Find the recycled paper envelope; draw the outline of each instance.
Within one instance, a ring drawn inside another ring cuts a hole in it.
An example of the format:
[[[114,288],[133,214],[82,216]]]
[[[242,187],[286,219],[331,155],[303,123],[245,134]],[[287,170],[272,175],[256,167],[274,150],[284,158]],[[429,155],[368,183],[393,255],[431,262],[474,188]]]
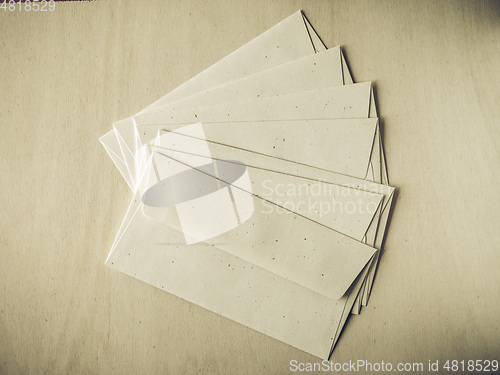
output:
[[[197,118],[206,123],[220,119],[231,121],[237,126],[239,121],[248,124],[249,120],[254,122],[284,118],[293,119],[312,118],[317,115],[317,118],[330,118],[351,116],[356,117],[365,117],[369,114],[371,89],[370,83],[345,86],[340,86],[316,90],[314,96],[307,92],[301,92],[276,96],[260,98],[247,101],[208,106],[168,113],[160,112],[136,116],[137,127],[140,139],[144,143],[153,136],[154,132],[146,131],[146,125],[150,130],[152,125],[164,126],[169,125],[180,125],[189,121],[193,118]],[[366,149],[371,151],[373,140]],[[367,166],[369,158],[364,158],[366,164]],[[352,138],[347,140],[357,141]],[[367,173],[363,171],[363,177]]]
[[[228,131],[238,125],[230,123],[215,123],[203,125],[205,130],[204,137],[209,142],[211,150],[211,157],[218,160],[233,159],[242,161],[250,168],[261,169],[267,171],[275,171],[295,176],[306,176],[311,179],[322,182],[338,183],[337,178],[331,178],[332,174],[325,173],[328,169],[328,163],[319,163],[319,168],[314,166],[318,160],[317,155],[321,156],[320,160],[331,160],[336,158],[343,160],[350,158],[357,159],[356,151],[351,154],[343,149],[342,143],[355,146],[354,150],[367,150],[361,160],[366,160],[359,170],[362,175],[366,174],[368,156],[373,140],[373,133],[376,123],[376,119],[354,119],[348,120],[311,120],[306,127],[300,126],[304,123],[300,121],[258,123],[266,132],[252,132],[248,126],[242,128],[247,131],[240,132]],[[358,224],[357,233],[355,229],[357,225],[345,219],[339,221],[343,226],[329,226],[361,241],[366,236],[368,231],[366,223],[357,218]],[[372,184],[362,180],[360,184],[352,179],[350,185],[376,192],[384,195],[385,200],[381,210],[384,214],[383,218],[386,220],[386,207],[392,200],[393,189],[384,185]],[[165,154],[173,150],[183,151],[182,148],[163,146],[159,144],[157,149]],[[379,221],[375,219],[370,223],[375,236],[378,230]],[[277,183],[283,185],[283,177],[274,176],[271,185]],[[335,140],[339,143],[332,142],[328,148],[323,148],[325,138]],[[363,138],[363,130],[369,131],[364,143],[360,142]],[[309,143],[305,147],[301,139],[307,139]],[[375,245],[375,237],[372,241],[365,242],[371,245]],[[382,222],[381,229],[385,229],[386,221]],[[174,130],[166,133],[170,135],[179,131]],[[349,143],[348,138],[354,136],[354,140]],[[196,138],[189,136],[195,145]],[[294,197],[285,196],[288,202]],[[350,122],[350,126],[346,126],[345,122]],[[265,190],[272,190],[267,185]],[[267,155],[268,150],[274,151]],[[312,218],[317,221],[322,221],[317,218]],[[320,150],[319,155],[315,150]],[[320,185],[318,181],[316,188]],[[369,135],[371,129],[371,139]]]
[[[354,191],[355,196],[349,197],[353,192],[345,187],[331,186],[324,186],[324,182],[316,178],[313,183],[296,175],[277,173],[269,169],[273,163],[266,154],[253,150],[243,153],[244,149],[235,145],[229,146],[220,142],[220,135],[225,136],[226,141],[232,141],[236,133],[232,131],[233,137],[228,136],[226,130],[231,129],[231,124],[213,124],[196,124],[182,127],[172,131],[164,131],[158,136],[158,140],[152,148],[162,156],[153,158],[155,170],[156,183],[166,178],[159,170],[176,171],[176,166],[168,163],[163,156],[181,159],[184,153],[188,157],[187,165],[192,168],[206,164],[212,159],[220,161],[229,160],[239,160],[252,170],[252,193],[260,197],[267,198],[285,197],[290,204],[294,204],[293,200],[304,199],[310,194],[314,196],[316,202],[318,198],[334,199],[337,206],[344,203],[342,199],[347,200],[355,198],[365,199],[364,204],[368,204],[374,207],[378,206],[378,198],[368,202],[372,197],[370,193],[363,194],[358,191]],[[337,218],[335,223],[324,222],[325,218],[321,216],[309,218],[333,229],[349,235],[359,240],[363,238],[367,230],[367,226],[373,219],[374,209],[358,213],[358,215],[367,215],[363,222],[360,216],[354,219],[348,215],[341,219]],[[285,129],[273,126],[280,123],[270,122],[266,133],[248,133],[246,137],[248,145],[255,145],[256,140],[260,146],[266,143],[271,148],[269,141],[273,142],[279,138],[279,144],[284,142],[283,134],[287,134]],[[318,135],[311,132],[313,126],[308,126],[309,135],[308,140],[312,145],[315,140],[319,147],[322,140],[321,135],[325,134],[320,130],[328,130],[327,122],[318,121],[320,126],[314,126],[314,131],[319,130]],[[377,121],[363,120],[352,120],[354,125],[358,123],[358,131],[365,128],[372,131],[372,137],[365,140],[368,151],[373,139],[373,130]],[[332,156],[349,156],[349,152],[340,149],[333,149]],[[283,188],[277,195],[270,194],[271,186],[277,183]],[[256,166],[254,156],[256,152],[261,159],[265,159],[260,166]],[[287,127],[298,129],[302,122],[290,122]],[[196,160],[200,160],[199,164],[193,165],[189,159],[193,155],[200,156]],[[288,141],[301,147],[301,142],[291,137]],[[333,130],[343,130],[346,134],[347,127],[332,126]],[[366,174],[367,163],[361,166],[361,173]],[[209,169],[205,173],[213,175],[217,170]],[[299,192],[293,191],[294,183],[300,187]],[[344,214],[340,210],[333,213],[337,216]],[[314,153],[308,158],[314,161]],[[285,193],[284,186],[291,187]],[[325,208],[329,202],[325,200],[323,202]],[[203,154],[198,151],[207,149]],[[262,186],[256,182],[262,181]],[[272,146],[275,151],[277,146]],[[350,129],[349,133],[356,129]]]
[[[280,180],[285,184],[306,188],[312,184],[306,179],[260,170],[248,172],[245,165],[232,162],[219,161],[213,166],[209,148],[201,138],[204,137],[202,124],[195,124],[179,129],[187,134],[199,137],[194,138],[170,132],[161,136],[161,144],[170,147],[153,158],[153,178],[142,198],[144,203],[152,208],[143,211],[150,217],[164,217],[163,222],[172,227],[182,229],[188,244],[214,237],[221,243],[218,247],[295,282],[333,298],[340,298],[373,255],[376,250],[332,229],[338,224],[328,219],[333,217],[342,223],[358,224],[359,218],[350,211],[346,214],[330,209],[326,212],[303,212],[294,207],[282,206],[260,194],[262,182]],[[354,200],[361,200],[363,213],[371,206],[371,211],[359,235],[363,236],[381,200],[381,196],[376,194],[346,195],[350,188],[343,187],[328,190],[328,183],[317,182],[320,191],[327,193],[322,203],[339,206]],[[286,209],[290,214],[278,214],[269,209],[275,206]],[[319,196],[308,197],[290,197],[289,204],[308,198],[315,199]],[[250,179],[241,177],[250,172]],[[218,236],[206,236],[207,231]],[[226,233],[220,228],[231,228]],[[227,188],[220,186],[215,182],[223,183]],[[240,210],[239,204],[248,206]],[[234,213],[233,202],[238,209]],[[311,247],[315,249],[314,253],[309,252]],[[182,150],[176,153],[173,149]],[[275,233],[277,227],[281,230]]]
[[[120,144],[118,140],[118,136],[117,132],[113,129],[101,137],[100,138],[101,143],[112,160],[120,172],[130,188],[133,192],[136,190],[136,186],[137,180],[134,175],[133,177],[130,171],[136,171],[135,166],[129,168],[124,158]],[[135,165],[135,159],[134,162]]]
[[[226,244],[224,243],[221,245],[217,245],[218,248],[224,249],[229,253],[237,255],[242,258],[249,260],[253,263],[257,265],[262,265],[263,263],[260,259],[256,259],[252,256],[248,256],[249,254],[245,248],[240,248],[237,243]],[[328,208],[331,207],[328,203],[328,201],[319,201],[319,211],[312,211],[316,213],[316,215],[304,215],[312,218],[316,223],[323,225],[332,225],[331,220],[322,220],[325,212],[329,212]],[[257,226],[251,228],[253,229],[257,229],[257,233],[261,235],[262,243],[259,247],[258,252],[265,251],[267,247],[266,245],[268,240],[273,237],[272,235],[263,228],[260,228]],[[348,232],[353,235],[355,235],[348,230],[353,228],[348,225],[353,225],[346,219],[345,214],[342,218],[342,215],[336,215],[335,220],[340,220],[333,223],[340,223],[345,225],[345,227],[340,226],[344,232]],[[298,205],[306,202],[299,200],[290,199],[295,197],[292,192],[292,196],[291,198],[288,195],[283,207],[298,207]],[[370,235],[366,232],[358,232],[358,238],[366,243],[371,243],[375,242],[375,238],[373,236],[370,240]],[[245,233],[245,226],[238,231],[233,232],[232,234],[239,238],[243,238],[246,242],[250,239],[240,235]],[[268,182],[271,181],[276,180],[270,171],[266,169],[267,170],[260,170],[264,172],[263,175],[271,179],[268,180],[263,180]],[[296,246],[300,244],[295,237],[287,235],[287,238],[293,239],[291,244],[286,246],[288,248]],[[288,186],[296,186],[298,178],[295,177],[290,180],[295,182],[286,184],[289,190],[291,188]],[[353,203],[355,201],[349,201],[343,204],[338,200],[334,203],[339,203],[341,207],[348,207],[349,203]],[[274,266],[274,261],[279,258],[276,251],[272,253],[272,260],[271,262]],[[272,206],[268,204],[263,207],[268,211],[265,213],[272,213],[273,211]],[[282,224],[284,228],[290,228],[289,226],[290,224],[285,220],[281,220],[280,224]],[[256,172],[260,169],[254,168],[249,168],[249,171],[251,171],[254,178],[257,174]],[[222,168],[218,165],[217,169],[220,177]],[[312,251],[312,256],[316,257],[315,249],[313,246]],[[307,248],[303,254],[309,254],[311,249]],[[303,285],[306,283],[298,279],[294,279]],[[318,183],[317,181],[316,186],[325,185],[324,183]],[[297,255],[297,256],[302,262],[302,258],[306,255],[301,256]],[[286,254],[285,257],[288,256],[294,257],[294,254]],[[259,187],[259,184],[252,185],[255,191],[255,187]],[[375,223],[373,228],[376,232],[377,224]],[[316,185],[313,183],[309,183],[306,185],[312,186]],[[175,152],[167,152],[171,155],[175,155]],[[369,202],[375,205],[372,207],[377,207],[375,202]],[[270,188],[273,184],[269,184],[266,188]],[[278,181],[285,181],[287,180],[282,178]],[[271,200],[266,200],[265,203],[271,202]],[[326,211],[324,208],[323,204],[326,204]],[[312,212],[310,211],[305,211],[310,214]],[[350,218],[355,218],[351,214]],[[364,274],[362,277],[363,278],[367,277]],[[298,198],[304,198],[302,195]],[[367,204],[365,201],[363,207]],[[360,224],[359,218],[357,223]],[[269,269],[267,266],[263,268]],[[320,276],[324,276],[323,272]],[[343,322],[345,322],[345,318],[343,318]],[[302,186],[307,184],[303,183]],[[261,242],[257,241],[260,245]],[[283,185],[283,182],[279,183]],[[257,193],[256,196],[260,196]],[[252,225],[256,225],[253,222]],[[373,231],[372,234],[376,234]],[[377,220],[373,219],[374,222]],[[281,238],[279,241],[282,242]],[[352,212],[347,213],[352,214]],[[254,247],[252,245],[252,250]],[[295,272],[297,270],[292,270]],[[323,188],[319,188],[319,190]],[[392,200],[392,193],[391,198]],[[300,182],[299,185],[300,188]],[[357,201],[360,202],[360,200]],[[278,239],[275,240],[278,241]]]
[[[229,131],[238,124],[221,124],[213,123],[204,125],[212,146],[212,157],[220,159],[232,159],[243,160],[250,166],[263,168],[267,170],[273,166],[274,170],[304,176],[319,178],[323,181],[328,181],[323,171],[304,172],[304,165],[312,166],[317,160],[341,160],[356,159],[356,155],[342,150],[342,144],[353,146],[353,150],[368,150],[367,156],[374,138],[365,138],[365,146],[360,142],[363,138],[361,133],[356,133],[363,128],[358,126],[365,122],[372,123],[371,128],[373,133],[373,125],[377,119],[354,119],[348,120],[342,119],[340,120],[310,120],[308,127],[297,127],[301,121],[291,122],[277,126],[281,122],[269,122],[257,123],[268,131],[259,131],[259,126],[256,133],[249,131],[250,127],[244,127],[242,132]],[[381,186],[380,194],[386,192],[384,204],[380,214],[380,222],[375,219],[372,223],[372,236],[379,236],[377,241],[367,233],[366,243],[379,248],[383,239],[393,195],[393,188]],[[263,153],[270,150],[275,151],[274,155],[297,161],[303,165],[287,166],[277,160],[269,160]],[[339,221],[346,225],[342,228],[335,228],[360,240],[347,229],[354,227],[347,221]],[[358,167],[359,173],[366,174],[368,157],[364,156],[365,163]],[[335,140],[339,143],[331,142],[330,147],[321,147],[325,139],[330,140]],[[301,139],[307,139],[312,148],[305,147],[301,143]],[[242,156],[244,146],[251,151],[250,158],[248,155]],[[344,135],[354,136],[351,142],[338,131],[344,129]],[[209,131],[216,127],[218,138]],[[337,132],[331,132],[329,137],[323,130],[337,130]],[[328,163],[320,165],[321,169],[328,169]],[[223,138],[223,143],[233,145],[234,147],[225,146],[220,142]],[[338,125],[344,124],[340,127],[332,126],[332,122]],[[334,170],[336,169],[335,163],[331,163]],[[345,126],[345,122],[351,122],[349,126]],[[318,122],[323,125],[318,127]],[[318,149],[320,154],[315,154]]]
[[[241,121],[262,121],[275,119],[280,120],[336,118],[369,118],[371,87],[370,82],[356,84],[330,87],[286,94],[220,104],[152,113],[146,112],[133,117],[139,129],[141,125],[188,124],[198,121],[202,122]]]
[[[172,108],[189,108],[250,99],[261,97],[272,96],[333,86],[340,86],[344,84],[344,76],[340,46],[317,53],[308,55],[275,67],[220,85],[174,101],[165,102],[160,106],[156,106],[141,113],[152,113],[160,111],[168,111]]]
[[[324,45],[300,10],[213,65],[163,97],[153,104],[145,109],[144,112],[151,109],[169,102],[189,96],[202,91],[282,64],[316,52],[327,50]]]
[[[243,122],[219,122],[203,123],[204,135],[211,146],[224,145],[275,158],[284,158],[291,161],[376,182],[372,179],[373,173],[373,164],[380,163],[380,157],[373,154],[373,146],[378,140],[378,118],[355,118],[353,119],[286,120]],[[179,125],[162,125],[140,126],[140,138],[144,145],[156,138],[158,131],[162,134],[170,132],[177,133]]]
[[[321,358],[328,358],[341,328],[343,316],[347,315],[354,300],[350,295],[356,295],[360,285],[355,282],[345,297],[338,300],[332,299],[304,287],[206,243],[199,243],[188,246],[179,245],[185,239],[181,232],[170,229],[160,222],[149,218],[142,213],[142,202],[137,193],[126,217],[127,224],[106,263],[112,267],[198,305]]]
[[[196,107],[202,105],[208,105],[220,103],[225,103],[260,97],[276,95],[325,87],[343,85],[345,81],[353,83],[339,46],[335,48],[290,62],[214,88],[164,105],[148,111],[149,114],[160,110],[165,112],[175,109]],[[381,182],[382,174],[386,176],[385,161],[381,171],[374,170],[373,181]],[[377,117],[373,93],[371,91],[370,108],[370,117]],[[375,146],[374,155],[380,155],[381,140],[378,134],[378,142]],[[371,164],[376,167],[380,165],[380,161]]]

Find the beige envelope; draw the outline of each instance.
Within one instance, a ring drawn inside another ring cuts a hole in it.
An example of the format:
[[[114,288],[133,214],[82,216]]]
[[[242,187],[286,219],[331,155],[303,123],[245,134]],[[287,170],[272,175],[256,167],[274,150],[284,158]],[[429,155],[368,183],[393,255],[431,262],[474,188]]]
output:
[[[281,163],[273,164],[265,155],[291,160],[307,166],[316,166],[326,170],[344,172],[341,165],[336,165],[334,161],[338,160],[346,166],[355,177],[365,178],[373,162],[370,158],[370,148],[377,140],[374,134],[378,130],[377,119],[340,119],[332,120],[287,121],[281,122],[277,121],[253,123],[251,127],[243,126],[241,131],[236,132],[232,131],[239,124],[229,123],[217,123],[205,124],[207,139],[211,142],[212,156],[219,159],[234,159],[243,161],[249,165],[269,169],[271,164],[276,171],[286,171],[290,173],[302,176],[305,172],[296,166],[288,168]],[[380,216],[382,223],[379,227],[379,221],[374,221],[371,225],[372,234],[367,234],[367,243],[380,249],[386,227],[389,210],[392,200],[393,189],[386,189],[385,204]],[[349,234],[348,229],[353,224],[345,221],[346,227],[339,230],[343,233]],[[319,177],[318,171],[308,175]],[[303,144],[303,139],[307,139],[307,145]],[[250,150],[251,154],[241,152]],[[331,159],[333,163],[324,163]],[[379,236],[375,243],[375,235]],[[156,126],[153,132],[157,130]]]
[[[163,97],[143,111],[144,112],[172,101],[180,99],[225,83],[268,69],[313,53],[326,50],[324,45],[300,10],[213,65]]]
[[[276,275],[251,263],[208,244],[203,243],[187,246],[177,245],[183,241],[183,233],[173,230],[165,230],[165,224],[150,219],[141,212],[142,205],[140,197],[136,194],[114,247],[106,262],[110,266],[182,298],[321,358],[328,358],[351,306],[360,287],[360,282],[354,283],[349,292],[339,300],[332,299]],[[137,240],[138,235],[148,239],[148,244]]]
[[[223,84],[174,101],[169,101],[141,113],[153,113],[161,111],[165,112],[172,109],[189,108],[252,99],[260,97],[272,96],[333,86],[340,86],[344,84],[344,78],[340,46],[322,52],[308,55],[301,58],[246,77]]]

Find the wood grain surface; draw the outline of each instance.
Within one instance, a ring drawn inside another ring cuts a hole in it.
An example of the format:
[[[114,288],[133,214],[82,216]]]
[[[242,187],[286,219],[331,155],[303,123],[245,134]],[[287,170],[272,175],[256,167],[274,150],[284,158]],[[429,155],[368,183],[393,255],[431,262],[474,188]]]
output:
[[[301,8],[329,48],[341,44],[356,82],[374,80],[382,124],[390,181],[399,191],[385,247],[369,305],[348,322],[331,360],[338,362],[361,359],[373,362],[424,362],[451,359],[500,359],[500,260],[499,216],[500,150],[500,3],[496,1],[232,1],[135,1],[58,2],[54,13],[0,11],[0,182],[0,373],[5,374],[281,374],[290,372],[289,361],[318,362],[316,358],[104,266],[104,262],[132,194],[97,139],[111,128],[111,122],[131,115]]]

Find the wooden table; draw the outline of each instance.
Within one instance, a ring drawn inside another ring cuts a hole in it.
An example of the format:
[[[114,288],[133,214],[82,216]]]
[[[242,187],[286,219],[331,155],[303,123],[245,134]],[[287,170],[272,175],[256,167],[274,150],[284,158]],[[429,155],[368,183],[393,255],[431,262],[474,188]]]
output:
[[[97,140],[115,121],[133,114],[296,11],[302,9],[329,48],[341,43],[356,82],[374,80],[383,130],[390,180],[398,189],[398,197],[370,303],[359,316],[350,318],[331,360],[338,362],[361,359],[373,362],[418,362],[500,358],[500,261],[499,214],[500,152],[500,3],[496,1],[233,1],[128,1],[58,2],[54,12],[0,11],[1,88],[0,115],[1,234],[0,241],[0,374],[83,374],[289,373],[291,360],[316,363],[318,359],[104,266],[104,262],[132,194]]]

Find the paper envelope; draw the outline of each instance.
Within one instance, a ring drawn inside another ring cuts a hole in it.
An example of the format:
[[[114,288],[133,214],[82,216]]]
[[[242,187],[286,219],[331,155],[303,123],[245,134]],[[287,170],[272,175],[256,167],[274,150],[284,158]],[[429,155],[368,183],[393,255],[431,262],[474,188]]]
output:
[[[341,86],[336,86],[260,98],[230,102],[192,108],[185,108],[153,113],[146,112],[133,117],[138,127],[142,125],[167,124],[188,124],[198,121],[206,122],[237,121],[262,121],[276,119],[282,120],[305,119],[338,118],[368,118],[370,113],[371,82]]]
[[[361,283],[354,283],[349,292],[340,300],[331,299],[319,294],[215,247],[201,243],[186,247],[168,244],[182,243],[183,239],[182,233],[174,230],[165,231],[165,225],[150,219],[141,213],[141,199],[137,195],[129,210],[122,233],[107,261],[112,267],[182,298],[321,358],[328,358],[336,340],[337,335],[354,300],[348,296],[356,295]],[[137,240],[137,236],[150,239],[148,244]],[[146,250],[148,257],[143,256]]]
[[[165,197],[172,188],[174,200],[160,209],[155,205],[152,210],[146,206],[143,210],[143,214],[161,221],[169,227],[181,229],[189,246],[204,241],[227,252],[237,256],[289,280],[334,299],[340,299],[374,254],[375,249],[332,229],[326,225],[347,217],[354,219],[359,216],[350,210],[362,199],[361,207],[371,209],[371,217],[380,204],[381,195],[360,196],[353,193],[344,197],[343,192],[354,189],[343,188],[329,196],[321,203],[330,204],[330,200],[335,200],[336,207],[349,207],[349,214],[336,214],[330,210],[316,213],[297,207],[297,203],[309,204],[303,197],[293,197],[282,204],[274,199],[257,195],[250,186],[243,186],[229,178],[237,169],[246,167],[235,162],[216,161],[217,177],[205,168],[199,167],[191,168],[183,174],[192,181],[201,182],[202,188],[196,188],[199,195],[189,194],[189,199],[179,199],[186,187],[175,188],[174,180],[180,178],[179,174],[160,181],[151,188]],[[267,171],[248,169],[251,182],[257,186],[263,181],[271,181],[279,174]],[[311,181],[291,176],[280,176],[285,183],[300,188],[311,185]],[[168,160],[168,164],[177,163],[182,166],[191,166],[183,161],[183,155],[171,156],[173,152],[159,155]],[[331,184],[318,183],[323,190]],[[206,179],[214,181],[212,188]],[[252,210],[245,210],[245,203]],[[145,194],[142,199],[148,205]],[[217,181],[223,185],[218,189]],[[211,238],[211,233],[218,234]],[[224,233],[225,228],[231,229]]]
[[[130,188],[133,192],[136,191],[136,185],[137,181],[136,177],[131,175],[131,170],[135,173],[136,170],[135,165],[133,168],[129,168],[126,161],[121,148],[118,139],[119,136],[114,129],[99,138],[101,143],[110,157],[113,161],[115,165],[120,172]]]
[[[380,161],[378,155],[374,155],[373,148],[378,140],[378,118],[355,118],[353,119],[330,119],[257,121],[248,123],[234,122],[221,122],[203,123],[204,135],[211,146],[224,145],[275,158],[282,158],[299,163],[376,182],[372,177],[373,173],[373,164]],[[141,126],[140,139],[145,145],[156,137],[159,130],[161,134],[172,133],[182,135],[177,131],[178,125],[165,125]]]
[[[183,98],[194,94],[238,79],[302,57],[320,51],[327,49],[300,10],[289,17],[202,72],[160,99],[143,111],[144,112],[169,102]]]
[[[148,185],[148,190],[142,194],[143,201],[154,208],[144,212],[150,216],[155,216],[149,211],[158,211],[155,207],[169,207],[168,211],[161,209],[169,226],[182,230],[191,237],[196,237],[196,232],[191,229],[199,220],[205,220],[198,230],[205,230],[219,225],[233,229],[229,233],[217,235],[218,242],[224,242],[224,249],[289,279],[334,298],[342,295],[373,254],[373,249],[334,233],[329,233],[322,227],[338,230],[343,228],[353,230],[358,226],[358,232],[353,232],[359,240],[363,238],[382,197],[376,194],[349,194],[351,188],[330,186],[320,181],[313,182],[300,177],[280,174],[260,169],[251,170],[252,185],[242,186],[231,180],[221,181],[240,190],[230,189],[231,200],[237,203],[243,192],[260,199],[254,199],[256,208],[251,221],[236,227],[236,219],[229,199],[227,205],[216,196],[222,188],[203,180],[204,175],[195,176],[194,167],[209,167],[202,172],[215,178],[219,176],[224,173],[231,178],[231,169],[236,169],[235,178],[239,178],[238,166],[225,162],[219,162],[216,168],[210,168],[211,158],[201,123],[180,128],[181,133],[168,132],[161,136],[159,146],[163,152],[159,158],[153,158],[154,173],[147,174],[153,179]],[[296,215],[267,215],[268,203],[276,203],[274,197],[263,197],[261,183],[266,182],[271,185],[277,181],[288,186],[296,186],[302,190],[313,187],[319,192],[309,196],[302,194],[287,195],[287,203],[293,205],[304,200],[322,200],[321,207],[336,208],[323,212],[301,212],[291,209]],[[291,233],[285,236],[275,234],[275,241],[266,241],[272,234],[267,231],[273,220],[280,220],[274,225],[283,227],[282,231]],[[342,209],[347,202],[353,204],[355,199],[361,202],[363,211],[356,215],[354,207],[344,214]],[[172,205],[176,207],[178,218],[172,219],[170,213]],[[198,201],[192,203],[200,195],[207,196],[207,203]],[[308,250],[311,246],[317,250],[312,258]],[[158,198],[149,199],[147,195],[154,191]],[[184,183],[178,182],[181,177],[174,177],[184,172]],[[298,238],[310,241],[300,246]],[[301,271],[306,269],[304,262],[310,266],[304,276]],[[206,213],[199,208],[208,203]],[[181,150],[171,158],[173,150]],[[340,269],[334,269],[337,265],[342,265]],[[177,192],[175,182],[180,186]],[[180,219],[180,226],[174,222]],[[347,255],[345,248],[350,248]],[[208,238],[203,235],[200,240]],[[361,259],[356,257],[365,254]]]
[[[227,159],[243,160],[249,166],[266,169],[273,165],[274,170],[302,176],[304,172],[300,170],[302,166],[315,166],[330,171],[340,169],[333,163],[325,163],[324,160],[347,160],[351,159],[359,161],[357,169],[362,178],[366,175],[369,163],[369,153],[374,140],[374,132],[377,123],[377,119],[354,119],[348,120],[311,120],[306,122],[300,121],[254,123],[255,128],[244,127],[242,132],[233,131],[239,124],[227,123],[220,123],[204,124],[207,139],[210,143],[212,150],[212,156],[220,160]],[[269,159],[269,155],[276,159],[283,158],[297,162],[302,165],[290,167]],[[386,203],[391,203],[392,197],[392,188],[386,188]],[[349,145],[360,154],[350,154],[342,145]],[[322,172],[317,171],[308,175],[318,179]],[[347,228],[353,225],[347,222],[346,227],[340,230],[344,233],[348,233]],[[325,131],[330,131],[330,136],[326,136]],[[325,145],[324,140],[333,140]],[[303,139],[307,139],[307,145],[303,144]],[[350,165],[351,170],[355,170],[354,165]],[[380,229],[384,231],[383,225]],[[379,224],[374,222],[374,226]]]
[[[250,99],[261,97],[272,96],[333,86],[340,86],[344,84],[344,76],[340,46],[317,53],[308,55],[299,59],[275,67],[234,81],[202,91],[187,97],[165,103],[143,112],[152,113],[160,111],[166,112],[176,108],[189,108]]]
[[[301,164],[320,167],[321,169],[344,172],[341,165],[337,166],[334,160],[340,160],[356,177],[365,178],[373,161],[370,158],[370,148],[376,140],[374,134],[377,130],[377,119],[342,119],[338,120],[322,120],[271,122],[254,123],[251,127],[243,126],[241,131],[233,131],[240,125],[232,123],[213,123],[203,125],[207,131],[207,138],[212,144],[212,154],[214,158],[243,160],[248,164],[268,169],[270,165],[269,159],[261,156],[266,154],[279,158],[288,158]],[[379,249],[384,235],[389,210],[392,200],[392,188],[389,188],[380,218],[382,222],[380,226],[378,221],[373,221],[371,229],[376,231],[373,235],[379,235],[379,240],[376,245],[375,240],[366,242]],[[297,167],[287,168],[279,163],[273,167],[279,171],[287,171],[293,174],[304,175],[304,171]],[[347,230],[352,224],[346,221],[346,228],[342,228],[340,232],[350,234]],[[252,152],[251,157],[241,155],[244,148]],[[319,178],[320,174],[316,172],[308,175]],[[331,130],[330,136],[326,136],[325,130]],[[220,147],[225,144],[234,147]],[[357,152],[352,155],[348,150]],[[362,133],[371,128],[371,132]],[[307,139],[307,146],[302,142]],[[344,148],[347,144],[348,151]]]

